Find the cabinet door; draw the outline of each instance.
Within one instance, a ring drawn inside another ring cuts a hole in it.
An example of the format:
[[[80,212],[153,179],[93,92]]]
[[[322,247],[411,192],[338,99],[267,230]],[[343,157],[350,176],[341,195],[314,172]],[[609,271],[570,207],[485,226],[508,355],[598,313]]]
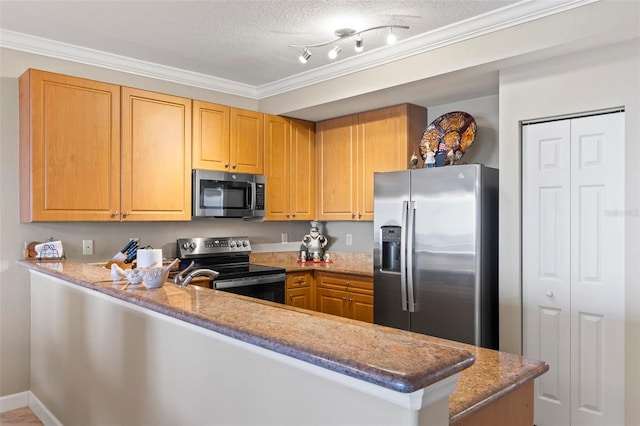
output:
[[[356,177],[354,163],[354,156],[356,152],[357,134],[357,116],[353,115],[316,123],[317,182],[316,186],[318,207],[318,220],[352,220],[356,218],[355,196],[352,195],[354,190]]]
[[[315,123],[300,120],[292,119],[291,124],[290,164],[289,168],[290,184],[290,209],[291,215],[290,219],[297,220],[313,220],[315,217],[315,192],[316,182],[315,178],[316,174],[315,151]]]
[[[20,217],[22,222],[41,221],[96,221],[119,220],[119,216],[113,213],[120,210],[120,86],[29,69],[19,78],[20,100],[20,184],[21,196]]]
[[[228,171],[230,167],[230,136],[229,125],[230,115],[228,106],[193,100],[192,151],[192,167],[195,169],[200,169],[220,171]]]
[[[312,292],[311,288],[307,287],[302,287],[304,288],[290,289],[286,291],[286,304],[292,306],[305,309],[313,309],[312,296]]]
[[[243,173],[264,174],[263,161],[263,114],[258,112],[245,110],[236,108],[230,108],[230,159],[231,165],[230,171]]]
[[[325,313],[345,317],[349,316],[347,297],[348,295],[346,291],[337,290],[319,287],[316,290],[316,310]]]
[[[419,144],[422,132],[426,126],[426,111],[423,107],[405,104],[359,114],[357,161],[358,169],[357,188],[356,192],[357,200],[357,215],[359,220],[373,220],[374,173],[408,169],[410,157],[414,151],[419,156]]]
[[[356,320],[364,321],[369,323],[373,323],[373,295],[369,295],[350,292],[348,296],[348,300],[349,317]]]
[[[183,98],[124,87],[122,91],[122,220],[190,220],[191,216],[191,100]]]
[[[291,216],[290,200],[292,193],[290,186],[290,124],[288,120],[281,117],[264,114],[264,139],[265,159],[264,172],[267,178],[266,203],[266,220],[289,220]]]

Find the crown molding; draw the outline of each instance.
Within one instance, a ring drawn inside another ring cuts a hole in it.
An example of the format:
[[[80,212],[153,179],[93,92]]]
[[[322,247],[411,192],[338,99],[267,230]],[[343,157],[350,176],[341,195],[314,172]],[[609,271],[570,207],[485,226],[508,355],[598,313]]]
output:
[[[46,56],[186,85],[257,100],[280,94],[395,61],[486,34],[504,29],[595,2],[601,0],[572,0],[554,1],[524,0],[516,4],[401,41],[392,47],[378,48],[335,63],[330,64],[270,83],[259,86],[254,86],[195,72],[149,62],[3,29],[0,28],[0,47]]]
[[[123,72],[210,90],[249,98],[257,99],[256,87],[254,86],[220,78],[213,76],[158,64],[65,43],[3,29],[0,29],[0,47],[46,56]]]

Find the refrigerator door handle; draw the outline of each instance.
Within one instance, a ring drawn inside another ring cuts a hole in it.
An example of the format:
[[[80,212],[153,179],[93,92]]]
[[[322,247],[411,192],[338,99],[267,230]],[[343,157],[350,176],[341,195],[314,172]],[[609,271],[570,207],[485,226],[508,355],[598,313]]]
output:
[[[409,204],[409,201],[403,201],[402,211],[401,236],[400,266],[400,280],[402,311],[408,311],[407,302],[407,228]]]
[[[414,241],[415,234],[414,230],[415,218],[415,202],[411,201],[408,206],[407,218],[408,224],[407,231],[406,272],[406,286],[405,290],[408,297],[406,297],[409,312],[415,312],[414,288],[413,281],[413,269]]]

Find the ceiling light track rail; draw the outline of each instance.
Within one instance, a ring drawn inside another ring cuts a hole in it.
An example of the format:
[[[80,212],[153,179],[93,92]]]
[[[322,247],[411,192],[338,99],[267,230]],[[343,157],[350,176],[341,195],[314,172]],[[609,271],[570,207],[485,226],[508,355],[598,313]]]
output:
[[[306,63],[312,55],[311,51],[308,49],[323,47],[334,43],[334,47],[328,52],[329,59],[335,59],[342,49],[335,43],[352,37],[356,37],[354,49],[357,52],[362,52],[364,48],[364,44],[362,34],[372,31],[384,29],[389,29],[389,34],[387,38],[387,44],[393,44],[397,38],[393,32],[394,29],[402,29],[406,30],[410,28],[409,26],[401,25],[383,25],[367,28],[359,31],[349,28],[343,28],[339,29],[334,32],[335,38],[328,41],[312,44],[291,44],[287,47],[298,48],[304,49],[302,53],[298,58],[302,64]]]

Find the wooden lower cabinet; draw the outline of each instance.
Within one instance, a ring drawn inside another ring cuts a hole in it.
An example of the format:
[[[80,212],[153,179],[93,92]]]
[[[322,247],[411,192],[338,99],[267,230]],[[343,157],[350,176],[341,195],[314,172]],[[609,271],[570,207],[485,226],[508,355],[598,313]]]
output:
[[[288,305],[300,308],[309,309],[314,309],[313,292],[313,272],[296,272],[287,274],[286,291],[285,303]]]
[[[316,310],[321,312],[340,316],[357,320],[373,323],[373,279],[355,275],[321,272],[316,272],[315,278],[316,288]]]

